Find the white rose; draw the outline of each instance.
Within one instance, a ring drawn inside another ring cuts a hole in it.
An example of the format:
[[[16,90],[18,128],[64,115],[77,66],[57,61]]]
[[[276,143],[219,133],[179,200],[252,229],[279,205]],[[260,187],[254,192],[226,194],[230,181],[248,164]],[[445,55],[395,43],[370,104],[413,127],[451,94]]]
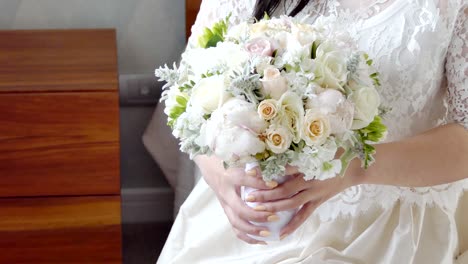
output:
[[[228,42],[220,42],[217,46],[217,52],[216,56],[222,59],[220,63],[226,65],[229,69],[233,70],[237,70],[242,67],[244,63],[250,59],[249,53],[245,51],[241,45]],[[200,63],[203,63],[204,58]]]
[[[266,20],[262,20],[258,22],[251,25],[250,27],[250,31],[251,35],[256,36],[263,35],[261,34],[267,33],[265,32],[269,30],[269,27]]]
[[[347,68],[347,62],[346,60],[347,56],[339,50],[334,48],[330,44],[326,43],[322,43],[317,49],[316,66],[315,70],[315,74],[318,79],[316,80],[322,87],[335,89],[342,90],[342,85],[346,82],[348,73]]]
[[[302,45],[300,41],[292,34],[288,32],[286,32],[282,31],[274,35],[273,39],[275,44],[275,46],[280,57],[277,57],[277,59],[281,59],[281,56],[288,56],[286,55],[288,54],[298,54],[303,49],[305,49],[310,52],[310,48],[308,48]],[[293,55],[288,55],[291,56]]]
[[[327,116],[319,112],[316,112],[311,110],[307,110],[303,121],[301,130],[302,134],[302,138],[308,146],[320,145],[325,142],[330,135],[330,124]]]
[[[380,97],[378,93],[375,88],[371,87],[363,87],[355,91],[351,94],[350,98],[354,105],[354,118],[352,126],[352,130],[363,128],[370,124],[378,113],[378,108],[380,104]]]
[[[281,75],[280,71],[277,68],[273,67],[268,67],[264,70],[263,74],[264,74],[262,79],[261,80],[262,85],[264,94],[268,95],[272,98],[277,100],[288,90],[288,86],[287,79]]]
[[[202,109],[206,113],[212,113],[216,109],[222,105],[230,96],[226,91],[225,77],[222,75],[215,75],[210,77],[201,79],[192,89],[192,94],[190,100],[191,105],[195,108]]]
[[[245,48],[249,53],[262,56],[272,56],[274,49],[273,45],[272,44],[269,39],[260,37],[259,38],[255,38],[250,40],[245,46]]]
[[[269,99],[262,101],[259,105],[257,111],[260,116],[261,117],[265,120],[270,120],[274,118],[277,114],[278,111],[277,106],[277,101],[273,99]]]
[[[302,99],[296,94],[292,92],[287,92],[283,94],[278,103],[279,107],[278,113],[278,117],[273,120],[275,124],[275,122],[286,128],[290,131],[293,136],[293,142],[298,143],[301,139],[299,128],[302,122],[304,114],[304,111]]]
[[[307,45],[311,45],[313,42],[319,38],[319,36],[313,26],[308,24],[293,24],[291,28],[291,32],[295,37],[303,46]]]
[[[292,136],[289,130],[283,127],[275,127],[273,126],[266,130],[266,144],[268,148],[269,149],[274,153],[278,154],[283,153],[290,147],[292,140]]]
[[[230,69],[235,70],[239,70],[244,63],[248,61],[250,57],[248,52],[245,51],[241,45],[228,42],[221,42],[215,47],[211,47],[207,49],[198,48],[190,49],[182,54],[182,60],[181,64],[185,64],[190,66],[190,69],[193,73],[194,77],[199,78],[201,75],[216,69],[221,65],[226,65]]]
[[[243,22],[229,28],[229,29],[226,35],[226,38],[232,38],[238,40],[239,40],[246,37],[249,33],[249,26],[247,22]]]

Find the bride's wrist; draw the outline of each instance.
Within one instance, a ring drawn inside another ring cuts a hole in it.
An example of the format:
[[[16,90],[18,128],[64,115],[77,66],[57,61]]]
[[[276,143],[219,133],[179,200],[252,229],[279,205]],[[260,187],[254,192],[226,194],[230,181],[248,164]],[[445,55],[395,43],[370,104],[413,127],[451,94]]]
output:
[[[358,158],[354,158],[350,163],[348,168],[345,173],[344,178],[346,182],[346,185],[349,187],[366,183],[366,171],[361,166],[361,162]]]

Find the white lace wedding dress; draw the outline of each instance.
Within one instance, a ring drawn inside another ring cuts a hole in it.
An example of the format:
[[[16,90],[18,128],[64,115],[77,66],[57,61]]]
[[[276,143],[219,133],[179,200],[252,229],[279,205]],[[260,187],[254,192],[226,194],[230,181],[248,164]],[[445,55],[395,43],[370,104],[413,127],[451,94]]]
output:
[[[468,263],[468,178],[454,183],[424,188],[404,188],[391,186],[363,185],[352,187],[321,205],[297,231],[286,241],[271,246],[249,245],[237,239],[213,192],[202,179],[182,206],[158,263],[352,263],[425,263]],[[389,129],[388,141],[394,141],[417,134],[447,122],[457,122],[468,128],[468,5],[466,0],[360,0],[315,0],[297,16],[301,17],[334,14],[346,25],[359,44],[360,48],[370,54],[381,74],[382,91],[384,104],[393,108],[384,121]],[[231,22],[235,23],[251,17],[255,0],[204,0],[192,32],[191,44],[203,28],[231,13]],[[276,15],[290,11],[289,0],[276,11]]]

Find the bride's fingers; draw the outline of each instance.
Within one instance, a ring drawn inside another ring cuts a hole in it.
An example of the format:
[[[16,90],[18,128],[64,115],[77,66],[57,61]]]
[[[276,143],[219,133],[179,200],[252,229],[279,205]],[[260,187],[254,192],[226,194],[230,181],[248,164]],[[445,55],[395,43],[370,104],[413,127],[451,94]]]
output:
[[[298,168],[294,166],[292,166],[288,164],[287,163],[286,168],[285,175],[292,175],[300,173],[298,170]]]
[[[268,245],[265,242],[256,240],[248,236],[244,233],[234,228],[233,229],[237,237],[241,240],[249,244],[257,244]]]
[[[249,197],[250,201],[261,202],[273,201],[288,198],[297,193],[301,191],[312,187],[311,182],[307,182],[304,180],[302,175],[298,174],[295,178],[287,181],[276,188],[271,190],[262,190],[251,193]]]
[[[258,189],[270,189],[275,187],[279,184],[276,183],[263,181],[260,170],[256,168],[246,172],[240,169],[237,169],[228,171],[224,177],[228,177],[229,181],[234,185],[239,186],[245,186]]]
[[[265,227],[256,226],[238,217],[231,208],[226,208],[225,211],[228,218],[232,226],[233,227],[239,231],[243,233],[259,236],[264,236],[270,233],[269,232]]]
[[[290,234],[295,231],[298,227],[304,223],[306,219],[310,216],[320,203],[316,202],[308,202],[303,206],[288,224],[281,230],[281,234],[280,235],[282,238]]]
[[[316,200],[311,196],[315,195],[310,191],[312,190],[304,190],[289,198],[275,201],[272,202],[262,203],[266,211],[272,212],[276,212],[288,210],[295,209],[299,207],[312,200]]]
[[[233,204],[232,208],[235,214],[240,218],[247,221],[262,222],[266,222],[270,219],[276,219],[273,217],[274,218],[269,217],[275,214],[273,213],[268,211],[261,207],[261,205],[255,208],[250,208],[240,197],[236,197],[238,198],[237,203]]]
[[[239,179],[239,180],[237,184],[240,186],[245,186],[258,189],[263,189],[268,190],[277,187],[278,184],[276,183],[270,182],[266,182],[262,179],[258,177],[246,175]]]

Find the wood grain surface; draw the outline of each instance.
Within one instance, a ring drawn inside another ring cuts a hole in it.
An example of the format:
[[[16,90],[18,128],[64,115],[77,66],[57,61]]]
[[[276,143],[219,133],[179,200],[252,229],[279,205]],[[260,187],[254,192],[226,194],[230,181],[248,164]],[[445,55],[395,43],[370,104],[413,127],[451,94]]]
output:
[[[31,92],[35,91],[80,90],[117,90],[118,79],[117,72],[116,36],[115,30],[105,29],[100,30],[92,29],[86,30],[28,30],[0,31],[0,92],[15,92],[22,91]]]
[[[65,92],[64,93],[0,94],[0,197],[25,196],[60,195],[118,194],[120,190],[119,165],[119,142],[118,97],[116,92]]]
[[[0,31],[0,264],[21,263],[121,263],[121,240],[119,122],[117,63],[115,30],[89,30],[28,30]]]
[[[0,199],[0,263],[111,263],[121,263],[120,196],[96,196],[94,197],[76,197]]]

